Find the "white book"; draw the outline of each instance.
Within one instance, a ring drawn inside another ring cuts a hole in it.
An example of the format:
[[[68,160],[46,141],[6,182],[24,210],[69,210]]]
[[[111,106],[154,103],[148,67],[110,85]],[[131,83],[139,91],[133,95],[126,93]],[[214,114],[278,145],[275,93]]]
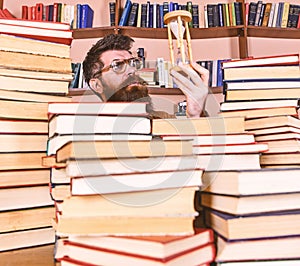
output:
[[[272,27],[273,21],[275,10],[275,3],[272,3],[271,6],[269,18],[267,26],[270,27]]]
[[[272,27],[276,27],[276,24],[278,15],[279,3],[275,3],[274,14],[272,23]]]

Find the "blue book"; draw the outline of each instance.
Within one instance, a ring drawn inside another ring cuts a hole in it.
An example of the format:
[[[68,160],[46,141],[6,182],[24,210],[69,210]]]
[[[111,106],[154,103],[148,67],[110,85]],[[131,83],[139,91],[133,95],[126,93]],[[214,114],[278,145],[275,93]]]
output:
[[[80,4],[76,4],[75,8],[77,9],[77,13],[75,14],[77,14],[76,27],[77,29],[81,28],[81,19],[82,11],[81,13],[82,5]]]
[[[159,9],[159,19],[158,17],[159,23],[159,28],[163,28],[164,26],[164,19],[163,21],[164,12],[163,8],[164,8],[163,4],[160,4]]]
[[[131,9],[132,4],[131,0],[127,0],[124,7],[119,23],[119,26],[123,26],[127,25],[127,23]]]
[[[81,9],[81,28],[91,28],[93,26],[93,22],[94,12],[92,8],[87,4],[82,4]]]
[[[149,21],[148,28],[153,28],[153,4],[150,4],[149,7]]]

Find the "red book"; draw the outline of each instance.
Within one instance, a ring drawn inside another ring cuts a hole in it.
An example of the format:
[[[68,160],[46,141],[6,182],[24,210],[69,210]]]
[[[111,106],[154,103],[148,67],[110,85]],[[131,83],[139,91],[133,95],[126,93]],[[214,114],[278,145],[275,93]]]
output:
[[[297,28],[300,28],[300,12],[298,15],[298,19]]]
[[[4,15],[5,15],[6,18],[17,18],[6,8],[5,8],[2,10]]]
[[[28,9],[32,10],[30,12],[31,17],[30,15],[29,19],[32,20],[36,20],[36,6],[32,6]]]
[[[43,3],[37,3],[35,9],[35,14],[36,20],[42,21],[43,19]]]
[[[23,4],[22,9],[21,18],[24,19],[26,19],[27,21],[28,17],[28,6],[24,5]]]

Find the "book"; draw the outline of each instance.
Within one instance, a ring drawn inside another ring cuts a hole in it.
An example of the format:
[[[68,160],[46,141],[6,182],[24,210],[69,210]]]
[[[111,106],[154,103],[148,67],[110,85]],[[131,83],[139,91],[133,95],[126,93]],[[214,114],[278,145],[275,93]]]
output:
[[[287,193],[298,192],[300,188],[296,177],[299,176],[299,170],[286,168],[278,169],[268,169],[262,168],[264,169],[225,171],[205,171],[202,177],[203,185],[201,189],[206,192],[228,195],[259,195],[266,194]]]
[[[80,15],[81,20],[80,24],[80,28],[91,28],[93,27],[94,11],[88,4],[82,4],[81,7],[81,17]]]
[[[256,15],[256,11],[258,3],[259,2],[250,2],[249,4],[248,19],[248,26],[254,26]]]
[[[153,119],[152,124],[152,135],[178,135],[209,134],[221,134],[240,133],[244,133],[244,117],[230,117],[226,118],[216,117],[210,117],[208,118],[202,118],[180,119]]]
[[[225,97],[225,101],[236,101],[255,100],[266,100],[271,99],[269,100],[282,99],[298,99],[300,91],[300,86],[299,88],[295,88],[269,89],[238,90],[230,90],[226,91]]]
[[[222,144],[202,145],[194,145],[193,148],[193,153],[197,155],[206,154],[233,154],[238,153],[236,154],[253,153],[259,153],[264,152],[268,150],[268,145],[264,143],[260,143],[256,142],[257,143],[236,144]]]
[[[285,54],[283,55],[266,56],[260,57],[255,57],[243,59],[232,59],[228,61],[222,63],[222,65],[223,69],[228,68],[236,67],[255,66],[263,66],[283,64],[283,65],[290,64],[299,64],[299,54]]]
[[[43,156],[45,156],[45,153],[35,152],[26,152],[22,153],[0,153],[0,170],[8,170],[29,169],[39,169],[44,168],[41,161]]]
[[[271,153],[291,153],[300,152],[300,140],[296,138],[290,138],[292,139],[288,139],[269,141],[265,142],[267,143],[269,148],[267,152],[264,152],[268,154]]]
[[[230,111],[220,112],[219,115],[224,117],[231,116],[244,116],[246,120],[247,119],[265,117],[275,116],[284,115],[297,116],[297,111],[298,107],[274,107],[272,108],[249,109],[241,110]]]
[[[107,133],[109,134],[83,134],[75,135],[71,134],[63,135],[55,135],[48,139],[47,144],[47,156],[55,155],[58,149],[60,148],[67,143],[71,141],[109,141],[107,140],[113,141],[124,140],[122,141],[129,140],[149,140],[149,142],[152,138],[153,137],[149,134],[125,134],[127,133],[121,134],[113,134]]]
[[[240,216],[236,216],[215,211],[209,210],[205,210],[205,223],[216,232],[223,237],[230,240],[247,239],[253,239],[288,236],[299,235],[300,227],[294,226],[299,224],[300,215],[299,211],[283,212],[266,214],[256,215]]]
[[[216,171],[231,170],[254,169],[261,169],[260,163],[259,158],[260,160],[260,155],[257,153],[253,153],[251,154],[202,154],[197,156],[198,158],[198,167],[199,167],[206,170],[204,171]]]
[[[0,217],[1,233],[8,232],[26,230],[30,229],[47,227],[51,226],[52,220],[55,216],[55,210],[54,206],[48,206],[44,207],[30,208],[25,209],[15,210],[0,212]]]
[[[213,261],[215,249],[213,244],[207,244],[202,246],[196,247],[185,252],[182,252],[172,256],[162,259],[153,258],[145,256],[137,256],[137,255],[120,252],[99,248],[91,247],[86,245],[75,243],[70,241],[66,241],[65,244],[69,250],[69,257],[65,257],[60,260],[62,265],[66,265],[65,263],[71,262],[71,263],[75,262],[83,264],[87,262],[88,263],[93,263],[97,262],[103,264],[107,263],[105,262],[117,263],[121,260],[128,265],[143,265],[147,266],[154,265],[174,265],[177,263],[181,265],[185,264],[190,265],[196,265],[197,263],[204,264]]]
[[[56,228],[57,235],[84,234],[113,235],[125,236],[132,235],[188,235],[193,234],[194,230],[193,226],[194,216],[186,217],[175,216],[157,217],[138,217],[134,216],[128,217],[121,216],[116,219],[111,219],[111,217],[93,217],[93,219],[90,217],[65,217],[62,215],[55,226]]]
[[[235,261],[268,260],[273,260],[294,259],[298,259],[298,252],[297,247],[300,241],[299,237],[287,237],[271,238],[251,240],[233,241],[226,241],[219,236],[217,240],[218,252],[216,258],[216,262],[227,261]],[[248,251],[251,250],[251,252]]]
[[[270,14],[272,3],[268,2],[270,3],[266,3],[265,8],[265,10],[261,26],[266,27],[268,26],[268,22],[270,17]]]
[[[235,215],[244,215],[249,214],[274,212],[295,210],[299,209],[299,203],[296,199],[299,197],[299,193],[275,194],[268,194],[248,195],[238,196],[226,195],[207,193],[206,192],[201,194],[201,204],[205,207],[213,209],[219,211]]]
[[[140,191],[124,193],[115,193],[108,195],[99,194],[86,196],[72,196],[64,199],[60,207],[60,215],[66,217],[95,217],[108,216],[112,219],[116,219],[120,216],[153,217],[160,217],[176,215],[177,216],[196,216],[197,214],[194,207],[194,199],[195,191],[198,190],[198,186],[193,187],[171,188],[147,191]]]
[[[22,186],[48,185],[49,183],[50,169],[28,169],[30,170],[18,169],[20,170],[15,170],[1,171],[0,174],[0,188],[4,188]]]
[[[286,66],[261,66],[257,67],[255,66],[247,67],[227,68],[223,69],[224,77],[224,81],[235,80],[241,80],[262,79],[269,79],[274,80],[279,79],[277,80],[284,79],[300,79],[300,70],[299,65],[288,65]]]
[[[249,130],[249,132],[255,134],[257,137],[261,135],[268,135],[278,134],[283,133],[281,134],[290,133],[300,133],[300,128],[298,128],[291,126],[280,126],[276,127],[275,125],[275,127],[267,128],[257,129]]]
[[[17,91],[11,91],[0,89],[0,99],[7,100],[11,101],[13,105],[14,104],[17,105],[18,103],[23,104],[23,102],[34,102],[42,103],[59,102],[71,102],[72,98],[67,96],[61,95],[55,95],[39,93],[33,93]],[[25,103],[23,108],[29,107]],[[8,107],[10,106],[8,102],[6,102],[6,103]]]
[[[70,58],[70,46],[68,45],[50,42],[21,37],[10,35],[4,34],[0,34],[0,49],[6,51],[16,52],[29,53],[43,55],[53,56],[57,57]]]
[[[53,244],[55,240],[55,230],[51,227],[47,227],[43,228],[38,228],[27,230],[11,232],[0,234],[0,248],[2,252],[1,255],[4,254],[3,251],[22,249],[22,248],[40,246],[49,244]]]
[[[60,23],[44,21],[24,20],[16,19],[4,19],[0,18],[0,33],[29,38],[33,39],[40,40],[69,45],[71,45],[72,41],[72,31],[68,29],[70,28],[64,29],[70,25],[66,24]]]
[[[295,107],[299,106],[299,102],[298,99],[281,99],[277,100],[257,100],[251,101],[221,102],[220,105],[220,110],[221,112],[232,111],[244,110],[259,109],[280,108],[285,107]]]
[[[59,114],[52,117],[49,121],[49,138],[57,134],[121,134],[151,134],[151,122],[149,117],[140,115],[123,116],[101,115],[100,116],[94,115],[61,115]]]
[[[298,265],[300,261],[296,259],[290,259],[286,260],[284,259],[280,259],[278,260],[260,260],[262,261],[254,260],[250,261],[232,262],[223,262],[217,263],[217,266],[279,266],[283,265],[290,266],[294,266]]]
[[[67,73],[71,73],[71,58],[60,58],[56,57],[25,53],[14,52],[6,51],[0,51],[0,66],[7,68],[14,68],[23,70],[40,71],[48,72]]]
[[[57,151],[57,155],[56,158],[57,162],[63,162],[69,159],[76,158],[76,159],[97,158],[115,158],[138,157],[163,156],[192,155],[192,143],[189,141],[168,141],[153,140],[149,141],[86,141],[70,142],[65,145]]]
[[[146,104],[141,102],[99,102],[95,103],[89,102],[90,103],[82,102],[75,102],[63,103],[51,102],[48,106],[48,112],[50,117],[55,114],[59,114],[86,115],[90,114],[105,115],[123,115],[121,114],[127,115],[131,114],[132,115],[137,115],[139,114],[144,115],[147,113],[146,108]]]
[[[275,133],[268,135],[261,135],[256,137],[257,140],[260,141],[272,141],[285,140],[294,139],[298,139],[300,138],[300,134],[299,133],[291,132],[285,132],[283,133]]]
[[[268,154],[262,154],[261,157],[260,161],[261,165],[280,165],[299,164],[300,160],[300,153],[298,152],[295,152],[291,153],[286,153]]]
[[[135,3],[132,3],[131,9],[129,15],[127,25],[130,26],[136,26],[137,22],[137,16],[139,7],[139,3],[133,2]]]
[[[132,4],[131,0],[126,0],[121,17],[120,16],[119,26],[123,26],[127,25],[127,23],[129,16],[132,5]]]
[[[226,134],[220,135],[222,134],[216,135],[172,135],[170,136],[166,135],[162,136],[163,141],[164,140],[179,140],[177,139],[184,140],[189,139],[193,141],[193,145],[226,145],[241,144],[245,144],[254,143],[255,139],[253,134],[243,133],[241,134]]]
[[[17,133],[26,134],[36,134],[34,133],[41,134],[47,134],[48,132],[48,123],[45,121],[36,121],[20,120],[16,120],[0,119],[0,133],[3,134],[9,133],[12,134],[19,134]]]
[[[71,178],[71,195],[88,195],[116,193],[136,191],[144,191],[171,188],[176,188],[196,186],[202,186],[201,176],[204,170],[192,168],[194,169],[179,170],[144,172],[138,172],[126,174],[121,174],[94,176],[86,177],[88,176]]]
[[[38,102],[16,101],[6,100],[0,99],[0,116],[1,118],[10,119],[18,119],[39,120],[48,120],[47,112],[48,106],[47,102]]]
[[[211,229],[199,228],[194,234],[187,236],[133,236],[129,237],[123,236],[104,236],[100,237],[96,236],[69,236],[69,240],[73,242],[80,243],[86,245],[93,246],[101,248],[105,248],[121,252],[133,253],[137,255],[150,257],[157,258],[166,258],[177,254],[181,252],[213,242],[213,233]]]
[[[51,198],[49,193],[49,189],[48,185],[42,185],[40,186],[30,186],[0,189],[0,196],[1,200],[0,209],[2,211],[7,211],[21,209],[36,207],[49,206],[53,206],[53,202]],[[34,195],[34,197],[31,196]]]
[[[271,117],[254,119],[245,121],[245,126],[246,130],[250,130],[268,128],[283,126],[290,126],[298,128],[300,128],[300,122],[298,118],[286,115],[281,115],[283,116]]]
[[[45,152],[47,147],[46,146],[47,141],[48,137],[47,134],[39,135],[41,134],[0,134],[0,141],[1,143],[0,152]]]

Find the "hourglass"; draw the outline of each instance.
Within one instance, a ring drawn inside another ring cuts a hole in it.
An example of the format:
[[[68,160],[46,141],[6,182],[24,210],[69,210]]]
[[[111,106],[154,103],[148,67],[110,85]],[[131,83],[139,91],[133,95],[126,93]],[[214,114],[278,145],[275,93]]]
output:
[[[175,65],[174,50],[173,48],[172,31],[177,39],[177,46],[178,54],[180,61],[184,63],[193,61],[192,57],[191,40],[188,23],[192,20],[192,16],[189,11],[181,10],[172,11],[165,14],[164,18],[164,22],[167,24],[168,40],[170,55],[171,62],[173,66]],[[186,58],[186,55],[184,41],[184,34],[185,36],[186,44],[188,52],[187,54],[188,58]]]

